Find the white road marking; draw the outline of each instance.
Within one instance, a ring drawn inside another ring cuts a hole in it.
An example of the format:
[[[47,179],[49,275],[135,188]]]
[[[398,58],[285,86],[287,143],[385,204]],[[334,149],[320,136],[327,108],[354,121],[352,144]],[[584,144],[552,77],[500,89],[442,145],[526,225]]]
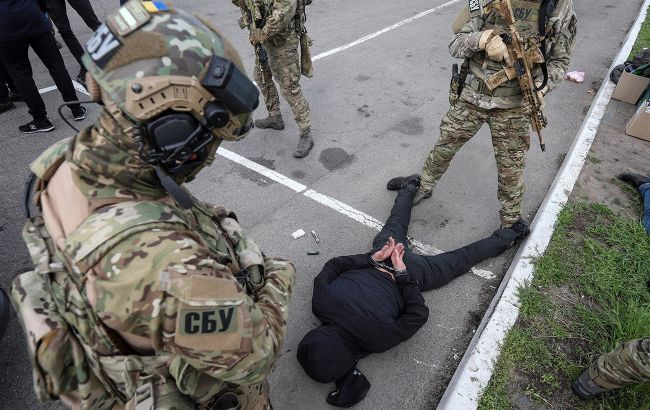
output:
[[[519,314],[520,302],[518,295],[518,288],[533,279],[534,267],[531,258],[543,254],[549,243],[560,212],[567,202],[582,169],[614,90],[615,86],[609,79],[609,74],[615,66],[624,62],[631,51],[646,15],[650,0],[645,0],[636,21],[629,32],[626,40],[607,73],[586,117],[547,196],[541,206],[533,222],[530,236],[517,253],[495,299],[499,298],[497,305],[491,304],[476,334],[467,350],[438,406],[438,410],[476,409],[481,395],[490,380],[503,343],[508,332],[515,323]]]
[[[257,173],[313,200],[378,231],[382,229],[383,223],[377,219],[333,198],[317,192],[298,182],[282,174],[261,165],[225,148],[220,147],[216,153]],[[436,11],[459,2],[461,0],[451,0],[441,5],[427,10],[353,42],[318,55],[312,58],[313,62],[370,40],[397,28],[421,18]],[[444,252],[438,249],[409,237],[412,247],[425,255],[436,255]],[[476,275],[487,280],[493,279],[497,276],[490,271],[472,268],[471,272]],[[38,90],[40,95],[57,89],[55,85]],[[87,95],[87,91],[77,82],[73,81],[74,88]]]
[[[340,52],[370,40],[390,31],[421,18],[427,15],[452,5],[459,2],[461,0],[451,0],[443,4],[422,12],[416,15],[401,21],[374,33],[370,34],[350,43],[319,54],[312,58],[312,62],[329,56]]]
[[[220,147],[217,151],[218,154],[230,160],[256,172],[264,176],[293,190],[298,193],[305,191],[308,187],[287,177],[277,172],[267,168],[238,154],[224,148]]]

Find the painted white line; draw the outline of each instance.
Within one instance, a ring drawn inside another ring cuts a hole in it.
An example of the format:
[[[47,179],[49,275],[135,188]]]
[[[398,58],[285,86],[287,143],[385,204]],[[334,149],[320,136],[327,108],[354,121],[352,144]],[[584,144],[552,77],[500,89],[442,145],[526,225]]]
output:
[[[559,214],[566,203],[579,175],[612,95],[615,86],[609,79],[609,74],[615,66],[624,62],[630,53],[646,15],[650,0],[645,0],[637,19],[628,34],[626,40],[607,73],[586,117],[557,176],[532,225],[532,233],[516,255],[506,276],[461,362],[438,406],[438,410],[476,409],[481,395],[490,380],[503,343],[507,333],[515,323],[519,313],[520,302],[518,296],[518,289],[532,279],[534,272],[534,265],[530,262],[530,258],[541,255],[549,244]]]
[[[312,58],[312,62],[329,56],[340,52],[370,40],[390,31],[421,18],[427,15],[452,5],[459,2],[461,0],[451,0],[443,4],[422,12],[414,16],[401,21],[374,33],[370,34],[350,43],[319,54]]]
[[[352,207],[337,200],[310,189],[303,193],[305,196],[314,200],[319,203],[347,216],[367,226],[379,231],[383,228],[383,223],[376,219]]]
[[[80,92],[88,96],[89,96],[89,94],[86,90],[81,84],[76,81],[73,80],[72,82],[75,89],[75,90]],[[39,94],[44,94],[58,89],[55,85],[39,89]]]
[[[298,193],[305,191],[307,187],[277,172],[267,168],[238,154],[224,148],[220,147],[217,151],[218,154],[233,161],[264,176],[289,188]]]

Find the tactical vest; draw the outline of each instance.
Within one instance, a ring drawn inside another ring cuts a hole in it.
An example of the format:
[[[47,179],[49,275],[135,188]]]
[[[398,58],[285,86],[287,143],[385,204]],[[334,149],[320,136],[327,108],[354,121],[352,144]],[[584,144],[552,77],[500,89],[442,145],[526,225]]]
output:
[[[540,48],[538,22],[541,0],[526,1],[514,0],[511,3],[514,16],[516,20],[516,28],[522,37],[529,57],[534,64],[533,71],[534,76],[540,75],[539,64],[544,63],[544,57]],[[504,70],[504,64],[489,60],[484,53],[477,53],[469,61],[469,68],[471,72],[480,82],[469,81],[468,85],[480,94],[489,93],[489,89],[485,88],[484,83],[489,81],[494,76]],[[496,94],[502,97],[514,96],[521,94],[517,80],[510,80],[502,78],[497,81],[495,85],[501,87]],[[503,33],[507,25],[498,13],[493,12],[486,19],[481,30],[493,30],[496,35]]]
[[[170,363],[171,355],[146,356],[138,355],[126,345],[116,332],[103,324],[89,302],[85,288],[85,273],[95,266],[111,249],[133,234],[154,230],[178,231],[192,229],[200,235],[213,257],[226,262],[233,272],[257,278],[245,281],[250,294],[260,283],[254,282],[263,276],[264,262],[259,248],[244,236],[233,215],[200,205],[186,211],[157,201],[128,201],[106,206],[91,214],[65,240],[64,250],[60,251],[54,244],[40,215],[30,217],[22,233],[34,264],[33,269],[16,277],[12,286],[12,300],[25,328],[33,367],[33,379],[37,398],[42,401],[60,398],[68,404],[76,403],[87,409],[117,408],[138,409],[168,408],[193,409],[198,407],[192,399],[179,391],[175,381],[180,372],[189,377],[200,378],[199,374],[191,376],[186,369],[176,369]],[[68,144],[65,140],[49,148],[31,167],[38,180],[38,189],[35,200],[64,160]],[[209,391],[218,392],[214,397],[227,396],[229,405],[240,396],[245,403],[245,391],[213,379]],[[111,215],[110,223],[100,222],[107,214]],[[191,220],[198,221],[198,228],[193,224]],[[101,233],[95,228],[102,226]]]

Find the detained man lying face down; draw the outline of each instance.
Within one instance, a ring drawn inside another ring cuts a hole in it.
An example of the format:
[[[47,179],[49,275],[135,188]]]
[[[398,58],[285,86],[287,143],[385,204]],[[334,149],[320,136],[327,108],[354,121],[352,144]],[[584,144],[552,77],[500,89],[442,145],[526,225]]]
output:
[[[372,252],[365,254],[337,257],[328,261],[314,281],[312,311],[322,324],[307,334],[300,343],[297,352],[299,363],[310,377],[320,383],[336,382],[336,389],[328,395],[327,402],[333,406],[350,407],[361,401],[369,390],[370,383],[356,367],[358,361],[372,353],[384,352],[413,336],[427,322],[429,311],[420,292],[441,287],[468,271],[474,265],[504,252],[530,231],[522,219],[509,228],[497,230],[489,237],[454,251],[434,256],[425,256],[412,253],[406,246],[413,199],[419,185],[419,176],[394,179],[389,185],[399,191],[389,218],[382,230],[374,239]]]

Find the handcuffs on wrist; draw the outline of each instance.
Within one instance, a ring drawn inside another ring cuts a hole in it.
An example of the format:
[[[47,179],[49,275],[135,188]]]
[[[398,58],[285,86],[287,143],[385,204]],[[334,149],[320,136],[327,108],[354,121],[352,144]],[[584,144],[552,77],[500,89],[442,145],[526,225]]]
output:
[[[382,269],[389,271],[392,275],[395,280],[396,281],[405,277],[408,276],[408,270],[406,269],[401,270],[397,270],[393,267],[388,265],[384,262],[375,260],[373,256],[369,254],[369,259],[371,263],[375,268]]]

